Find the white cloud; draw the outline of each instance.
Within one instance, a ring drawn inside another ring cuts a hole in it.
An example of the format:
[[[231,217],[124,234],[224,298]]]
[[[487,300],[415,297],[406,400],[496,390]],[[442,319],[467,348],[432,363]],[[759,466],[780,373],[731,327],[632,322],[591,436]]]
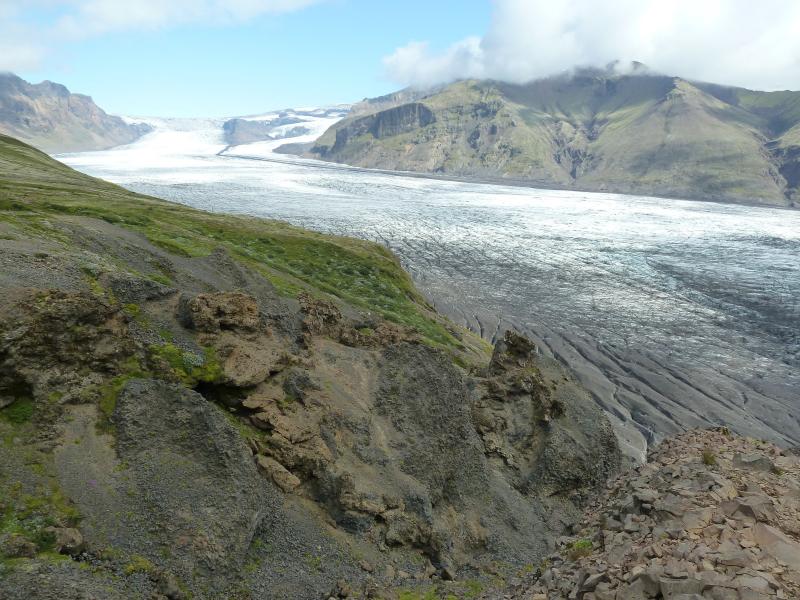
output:
[[[224,26],[243,22],[262,16],[296,11],[328,0],[0,0],[0,72],[31,69],[38,66],[53,46],[67,41],[96,36],[117,31],[162,29],[189,24],[208,24]]]
[[[425,43],[415,42],[398,49],[384,60],[388,75],[400,84],[422,86],[464,78],[481,77],[521,82],[565,71],[577,66],[603,66],[615,60],[626,62],[638,60],[661,72],[697,79],[764,89],[800,89],[800,3],[796,0],[709,0],[495,0],[492,21],[486,34],[480,39],[468,38],[439,53],[431,52]]]
[[[18,69],[32,68],[38,64],[44,54],[44,48],[39,44],[31,40],[29,29],[16,21],[19,15],[17,3],[6,0],[0,0],[0,72]]]
[[[32,43],[24,37],[15,37],[6,32],[4,28],[0,27],[0,72],[16,71],[35,68],[40,64],[46,53],[45,48],[36,44]]]
[[[192,23],[232,24],[268,14],[275,14],[295,11],[320,2],[322,0],[137,0],[132,2],[128,0],[73,0],[62,2],[70,6],[69,12],[58,20],[57,29],[69,35],[80,37],[86,35],[129,29],[154,29]]]
[[[470,37],[453,45],[444,52],[438,55],[430,53],[428,42],[413,42],[399,49],[384,59],[384,64],[395,80],[421,86],[429,86],[455,78],[480,78],[485,76],[485,60],[480,38]]]

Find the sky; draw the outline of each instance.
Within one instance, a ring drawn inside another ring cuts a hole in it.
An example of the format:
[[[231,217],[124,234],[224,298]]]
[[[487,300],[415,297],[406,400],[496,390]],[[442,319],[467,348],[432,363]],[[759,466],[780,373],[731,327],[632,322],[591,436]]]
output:
[[[106,110],[115,114],[213,117],[252,114],[278,108],[346,103],[387,93],[405,86],[423,87],[469,77],[522,82],[568,70],[576,66],[601,66],[618,59],[623,65],[635,59],[662,73],[759,89],[800,89],[800,0],[409,0],[0,0],[0,70],[12,71],[32,82],[48,79],[67,85],[72,91],[89,94]]]

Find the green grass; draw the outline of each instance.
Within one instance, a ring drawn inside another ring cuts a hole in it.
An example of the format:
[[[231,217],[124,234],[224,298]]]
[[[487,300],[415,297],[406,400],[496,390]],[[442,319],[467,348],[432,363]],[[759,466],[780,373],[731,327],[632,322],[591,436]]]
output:
[[[398,600],[456,600],[458,599],[467,600],[478,597],[484,589],[483,585],[480,581],[474,580],[468,580],[458,585],[458,593],[442,591],[435,588],[413,589],[407,589],[399,590],[397,594]]]
[[[590,539],[582,539],[574,542],[567,550],[567,555],[569,559],[575,561],[581,558],[588,556],[592,553],[593,545]]]
[[[199,382],[214,383],[221,382],[223,375],[223,369],[217,358],[213,348],[204,348],[202,358],[191,352],[181,349],[170,342],[166,342],[160,345],[151,346],[149,350],[152,357],[159,359],[168,365],[174,375],[187,387],[195,387]]]
[[[1,486],[3,496],[0,500],[0,536],[11,535],[20,536],[34,544],[38,553],[48,553],[54,550],[54,536],[45,529],[52,526],[75,526],[79,519],[78,513],[54,482],[49,487],[41,484],[35,494],[23,492],[21,484],[9,484]]]
[[[440,600],[440,597],[434,589],[430,589],[425,591],[411,590],[401,590],[398,595],[398,600]]]
[[[25,397],[16,399],[10,406],[0,410],[0,418],[14,425],[20,425],[30,421],[34,413],[34,401],[30,398]]]
[[[133,555],[123,569],[125,574],[129,576],[138,573],[144,573],[148,574],[154,572],[156,568],[154,564],[148,559],[139,555]]]
[[[79,173],[53,160],[46,155],[9,137],[0,136],[0,221],[7,221],[32,237],[43,237],[67,245],[69,238],[59,231],[58,221],[72,217],[91,217],[139,232],[160,248],[183,257],[203,257],[222,247],[240,261],[262,273],[284,294],[292,295],[306,289],[337,297],[356,307],[376,312],[388,320],[414,328],[431,344],[451,348],[462,347],[423,299],[393,254],[377,244],[354,239],[320,234],[275,221],[205,212],[127,191],[117,186]],[[166,284],[171,283],[164,273],[155,271],[144,275]]]

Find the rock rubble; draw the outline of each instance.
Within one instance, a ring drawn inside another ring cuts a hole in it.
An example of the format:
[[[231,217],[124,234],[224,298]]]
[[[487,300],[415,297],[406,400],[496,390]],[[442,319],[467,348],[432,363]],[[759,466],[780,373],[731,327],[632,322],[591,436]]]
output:
[[[524,600],[759,600],[800,598],[800,457],[770,443],[732,435],[726,428],[691,431],[666,440],[652,451],[647,463],[610,481],[606,495],[589,507],[577,533],[559,540],[560,551],[551,555],[536,571],[515,581],[503,594],[485,595],[486,599],[510,598]]]

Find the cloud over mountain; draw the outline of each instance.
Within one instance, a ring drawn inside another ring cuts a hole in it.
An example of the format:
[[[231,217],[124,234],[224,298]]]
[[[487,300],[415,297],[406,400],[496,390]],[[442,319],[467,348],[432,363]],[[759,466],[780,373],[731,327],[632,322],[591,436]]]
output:
[[[573,0],[569,2],[553,2],[549,0],[495,0],[492,21],[484,37],[467,37],[441,52],[432,51],[426,43],[416,41],[398,49],[384,59],[388,75],[400,84],[423,86],[466,78],[492,78],[518,83],[564,71],[576,66],[602,66],[617,60],[626,63],[638,59],[660,72],[763,89],[800,88],[800,4],[794,0],[705,0],[701,2],[694,0]]]

